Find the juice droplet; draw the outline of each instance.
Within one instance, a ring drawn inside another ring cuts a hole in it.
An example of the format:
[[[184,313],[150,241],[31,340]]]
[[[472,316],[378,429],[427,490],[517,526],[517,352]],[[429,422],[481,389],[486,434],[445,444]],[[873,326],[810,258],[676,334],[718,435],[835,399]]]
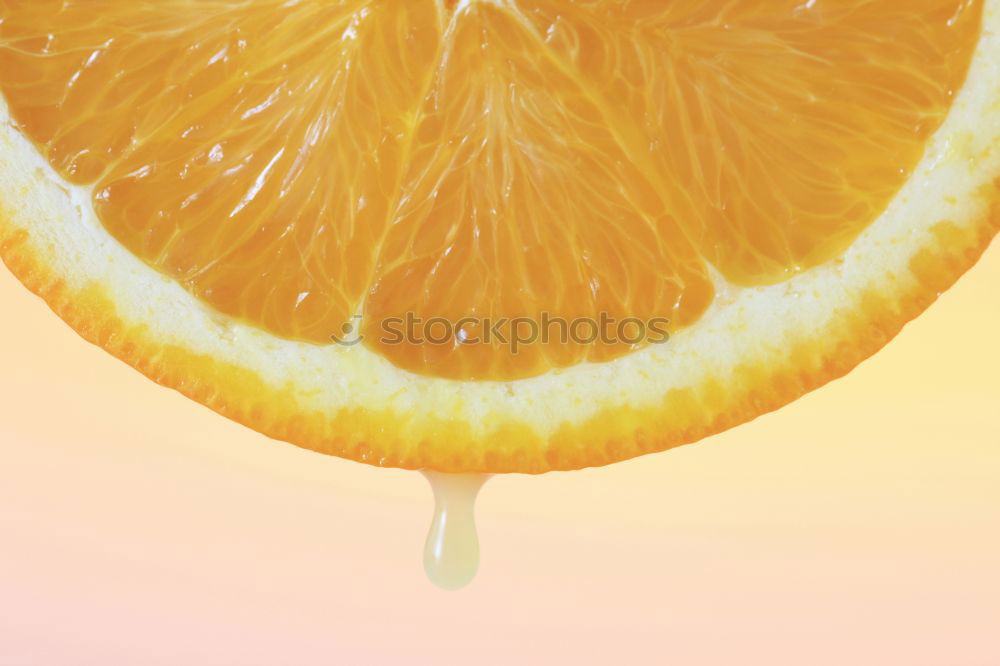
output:
[[[427,576],[438,587],[449,590],[457,590],[471,582],[475,576],[479,566],[479,544],[474,515],[475,500],[481,487],[490,476],[483,474],[451,474],[429,471],[423,471],[431,486],[435,501],[434,515],[424,548],[424,565]]]

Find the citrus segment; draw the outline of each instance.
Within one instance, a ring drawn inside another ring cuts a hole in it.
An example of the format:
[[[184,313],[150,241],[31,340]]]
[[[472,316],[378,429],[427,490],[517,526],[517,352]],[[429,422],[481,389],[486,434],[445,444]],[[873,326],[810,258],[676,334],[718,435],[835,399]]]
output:
[[[8,3],[0,30],[0,68],[3,90],[25,132],[42,146],[51,164],[70,182],[93,185],[93,205],[107,229],[129,250],[179,282],[223,313],[243,317],[282,336],[324,342],[353,314],[370,281],[374,257],[398,183],[410,117],[423,96],[422,85],[439,51],[439,18],[433,3],[387,2],[195,2],[189,1],[72,3],[31,1]]]
[[[926,139],[939,127],[963,81],[980,28],[981,3],[964,0],[921,0],[917,2],[859,2],[852,0],[744,0],[723,3],[518,0],[548,52],[608,103],[618,123],[637,135],[631,141],[637,163],[649,166],[670,210],[698,242],[698,250],[733,284],[764,284],[785,280],[790,272],[810,268],[842,252],[858,233],[881,213],[921,157]]]
[[[586,360],[606,360],[630,350],[606,321],[604,334],[597,330],[601,313],[618,321],[631,317],[643,323],[659,316],[674,323],[694,320],[707,307],[712,291],[705,266],[657,191],[656,182],[633,161],[604,117],[604,103],[593,98],[584,82],[539,54],[539,37],[512,12],[485,3],[471,7],[449,30],[445,51],[415,133],[416,143],[403,184],[404,198],[381,251],[376,279],[365,305],[367,336],[385,356],[406,369],[454,378],[515,378]],[[402,340],[381,334],[382,322],[406,320],[407,314],[425,324],[432,345],[409,333]],[[456,323],[466,320],[463,336],[432,344],[446,334],[430,326],[437,318]],[[515,349],[513,336],[538,341]]]

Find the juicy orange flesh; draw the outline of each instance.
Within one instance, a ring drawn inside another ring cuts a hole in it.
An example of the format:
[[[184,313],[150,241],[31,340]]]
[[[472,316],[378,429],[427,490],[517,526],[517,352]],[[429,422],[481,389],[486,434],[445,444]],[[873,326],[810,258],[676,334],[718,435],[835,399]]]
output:
[[[649,0],[371,1],[201,0],[0,0],[0,85],[16,121],[65,180],[91,187],[100,221],[125,247],[215,308],[281,336],[321,344],[358,337],[348,330],[360,312],[365,344],[405,370],[448,378],[513,379],[585,361],[609,361],[646,342],[618,339],[613,325],[591,342],[589,324],[575,330],[576,342],[556,323],[546,341],[511,346],[509,324],[487,343],[488,325],[519,317],[538,323],[668,319],[673,330],[695,322],[714,298],[709,266],[735,285],[769,285],[836,256],[882,211],[921,157],[926,140],[942,121],[965,75],[979,32],[981,2],[965,0],[736,0],[724,3]],[[412,339],[400,340],[407,317]]]

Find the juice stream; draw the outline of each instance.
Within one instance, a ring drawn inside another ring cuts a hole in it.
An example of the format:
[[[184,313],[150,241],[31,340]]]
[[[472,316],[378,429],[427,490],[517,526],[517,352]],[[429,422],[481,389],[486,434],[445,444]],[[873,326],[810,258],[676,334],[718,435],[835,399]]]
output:
[[[465,586],[475,578],[479,563],[479,544],[474,515],[475,501],[479,491],[490,476],[485,474],[451,474],[429,471],[423,471],[431,486],[435,501],[434,515],[424,548],[424,568],[429,579],[438,587],[449,590],[456,590]]]

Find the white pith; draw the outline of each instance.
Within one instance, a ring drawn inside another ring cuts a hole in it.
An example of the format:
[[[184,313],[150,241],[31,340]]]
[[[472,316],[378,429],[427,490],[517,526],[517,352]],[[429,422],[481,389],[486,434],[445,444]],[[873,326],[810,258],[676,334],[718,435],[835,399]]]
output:
[[[743,289],[719,283],[717,298],[697,324],[676,333],[666,345],[653,346],[606,364],[584,364],[528,379],[505,382],[446,380],[417,375],[401,370],[364,346],[321,346],[285,340],[212,310],[169,278],[149,268],[109,235],[93,212],[89,189],[66,185],[10,120],[6,103],[0,98],[0,201],[18,208],[9,223],[31,233],[28,242],[73,292],[99,283],[117,307],[117,314],[127,326],[143,326],[153,340],[249,369],[277,390],[290,388],[304,412],[334,413],[346,408],[383,410],[403,415],[418,427],[421,419],[447,419],[467,423],[473,436],[485,437],[502,426],[520,422],[547,439],[563,424],[583,424],[602,410],[623,406],[639,408],[660,405],[669,390],[700,386],[708,376],[724,384],[749,357],[764,365],[786,361],[786,350],[831,326],[837,310],[855,306],[863,293],[889,281],[913,281],[908,264],[916,250],[929,244],[933,226],[942,221],[971,224],[985,215],[986,200],[975,194],[1000,171],[1000,151],[992,150],[1000,140],[1000,0],[984,2],[983,32],[966,81],[946,120],[929,143],[923,160],[881,217],[867,228],[841,259],[797,275],[776,286]]]

